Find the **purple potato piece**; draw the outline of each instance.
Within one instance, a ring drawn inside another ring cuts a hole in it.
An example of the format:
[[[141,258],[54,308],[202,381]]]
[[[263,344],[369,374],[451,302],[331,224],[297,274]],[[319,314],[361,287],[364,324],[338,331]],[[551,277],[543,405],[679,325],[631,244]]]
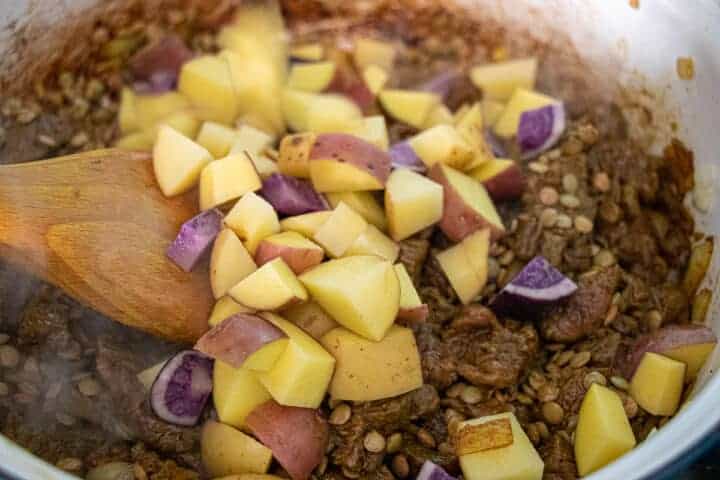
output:
[[[484,137],[486,142],[490,147],[495,157],[500,158],[507,158],[508,156],[506,148],[501,139],[500,139],[494,134],[490,128],[486,128],[484,132]]]
[[[177,35],[169,35],[149,44],[136,53],[128,62],[128,67],[133,77],[139,84],[141,91],[149,93],[161,93],[171,90],[175,87],[182,65],[193,58],[194,54]]]
[[[392,146],[389,152],[391,159],[391,164],[394,169],[401,168],[406,168],[421,173],[425,172],[427,168],[408,142],[401,142]]]
[[[293,177],[277,173],[274,173],[264,180],[262,186],[260,193],[275,209],[280,214],[291,216],[307,213],[330,209],[324,197],[315,190],[310,182]]]
[[[522,156],[524,159],[533,157],[553,147],[561,137],[566,127],[566,117],[563,103],[555,103],[533,110],[523,112],[520,118],[518,127],[517,140],[521,150]]]
[[[543,256],[535,256],[493,299],[490,306],[498,314],[531,314],[544,307],[552,305],[566,298],[575,293],[578,287],[574,282],[555,268]]]
[[[150,396],[151,407],[157,416],[163,420],[176,425],[185,426],[192,426],[196,425],[203,411],[212,391],[212,380],[213,360],[202,353],[192,350],[185,350],[178,353],[167,362],[160,372],[151,389]]]
[[[456,478],[448,474],[443,468],[432,462],[428,460],[426,460],[421,469],[418,475],[416,480],[457,480]]]
[[[186,222],[182,225],[176,238],[166,251],[167,256],[175,263],[186,272],[190,272],[199,260],[209,249],[217,235],[222,228],[223,215],[218,209],[210,209],[199,214]]]

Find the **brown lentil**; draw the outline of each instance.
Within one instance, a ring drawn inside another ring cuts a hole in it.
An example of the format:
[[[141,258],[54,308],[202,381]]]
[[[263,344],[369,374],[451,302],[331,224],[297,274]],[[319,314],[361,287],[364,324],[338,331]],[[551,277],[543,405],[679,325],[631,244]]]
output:
[[[435,448],[436,444],[436,441],[430,432],[422,428],[417,431],[416,435],[421,444],[428,448]]]
[[[563,420],[564,415],[564,411],[562,407],[555,401],[550,401],[552,402],[547,402],[542,405],[542,413],[545,420],[549,423],[553,425],[560,424]]]
[[[563,214],[559,214],[556,220],[556,227],[564,229],[568,229],[571,228],[573,223],[571,218],[567,215]]]
[[[619,309],[617,304],[613,303],[609,308],[608,311],[604,320],[604,324],[605,326],[609,326],[616,318],[619,312]]]
[[[573,368],[579,368],[585,366],[591,359],[591,353],[588,351],[582,351],[573,356],[569,364]]]
[[[547,381],[545,377],[539,371],[533,370],[528,377],[528,381],[531,387],[537,392],[541,387],[545,385]]]
[[[609,379],[612,384],[612,385],[621,390],[625,390],[625,391],[629,389],[629,383],[624,378],[617,376],[613,376]]]
[[[695,71],[694,68],[694,62],[692,57],[678,57],[676,63],[676,67],[677,73],[679,78],[683,80],[690,80],[694,78]]]
[[[608,175],[604,172],[599,172],[594,175],[593,180],[593,184],[594,188],[600,192],[605,192],[609,191],[610,187],[610,180]]]
[[[623,406],[628,417],[630,419],[634,418],[638,413],[639,408],[638,405],[634,399],[627,394],[623,399]]]
[[[374,430],[365,435],[363,442],[364,448],[370,452],[375,453],[381,452],[385,449],[386,443],[385,438],[377,431]]]
[[[483,398],[483,393],[478,387],[472,386],[466,386],[463,390],[460,396],[463,402],[473,405],[479,403]]]
[[[562,146],[562,152],[568,155],[576,155],[582,152],[584,147],[583,143],[579,139],[574,137],[569,137]]]
[[[536,422],[537,427],[541,437],[545,439],[549,438],[550,434],[549,430],[547,426],[544,422]]]
[[[550,187],[543,187],[539,193],[539,197],[541,204],[549,206],[554,205],[558,202],[559,198],[559,194],[554,188]]]
[[[598,130],[594,125],[590,124],[585,124],[580,126],[577,130],[577,135],[581,141],[588,145],[594,145],[600,139],[600,134]]]
[[[546,165],[542,163],[538,162],[533,162],[529,163],[528,167],[531,171],[535,173],[542,174],[546,173],[549,169],[550,168]]]
[[[78,472],[82,470],[83,466],[83,462],[81,459],[73,457],[68,457],[62,459],[58,461],[56,465],[59,469],[70,472]]]
[[[534,423],[529,423],[526,428],[526,433],[529,439],[533,445],[537,445],[540,443],[541,437],[536,424]]]
[[[409,463],[406,456],[402,454],[397,454],[392,458],[391,468],[393,472],[397,477],[402,478],[406,478],[410,472],[410,468]]]
[[[557,210],[553,208],[546,208],[541,212],[540,217],[540,221],[543,227],[550,228],[554,226],[556,222],[557,218]]]
[[[389,436],[386,445],[386,449],[388,453],[395,453],[399,451],[402,447],[403,441],[403,437],[402,433],[396,432]]]
[[[335,407],[332,411],[329,417],[329,423],[333,425],[342,425],[346,423],[350,418],[352,414],[351,408],[347,403],[342,403]]]
[[[449,387],[446,391],[446,396],[450,398],[456,398],[460,397],[466,386],[466,384],[462,383],[457,383]]]
[[[593,222],[589,219],[582,215],[580,215],[574,218],[574,224],[575,228],[578,232],[587,234],[592,232],[594,227]]]
[[[575,195],[569,194],[564,194],[560,196],[560,204],[568,208],[574,209],[580,206],[580,201]]]
[[[575,356],[575,352],[571,350],[567,350],[559,353],[556,355],[554,362],[557,366],[561,367],[567,364]]]
[[[663,322],[663,317],[660,311],[654,309],[647,312],[645,316],[645,322],[647,323],[648,327],[651,331],[656,331],[662,326]]]
[[[531,405],[534,403],[532,398],[527,395],[527,394],[523,393],[519,393],[518,395],[517,393],[517,401],[522,404],[525,405]]]
[[[583,382],[583,386],[588,389],[595,383],[605,386],[607,385],[607,380],[605,376],[601,373],[597,371],[593,371],[584,376]]]
[[[594,256],[593,261],[594,265],[601,267],[608,267],[614,265],[616,261],[614,254],[610,250],[602,249]]]
[[[2,345],[0,348],[0,366],[7,368],[14,368],[19,364],[20,360],[20,354],[17,349],[10,345]]]
[[[563,176],[562,181],[563,188],[566,192],[570,194],[574,194],[577,190],[579,185],[578,184],[578,179],[574,174],[568,173]]]
[[[144,469],[141,465],[137,463],[133,465],[133,470],[134,480],[147,480],[147,474]]]
[[[101,387],[100,383],[92,378],[88,377],[80,381],[77,386],[79,391],[85,396],[92,397],[98,395],[101,391]]]

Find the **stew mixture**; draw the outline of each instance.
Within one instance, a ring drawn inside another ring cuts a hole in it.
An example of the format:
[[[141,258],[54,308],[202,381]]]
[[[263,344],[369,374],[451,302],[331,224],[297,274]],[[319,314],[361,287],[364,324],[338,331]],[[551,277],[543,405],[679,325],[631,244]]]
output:
[[[574,479],[603,467],[661,428],[682,405],[717,338],[703,323],[711,292],[698,289],[712,256],[712,239],[697,234],[683,198],[692,188],[692,153],[676,140],[659,156],[650,156],[628,136],[628,125],[617,107],[590,94],[578,77],[558,73],[556,59],[504,45],[460,13],[431,6],[405,12],[392,1],[366,19],[333,17],[319,5],[289,1],[284,6],[291,43],[286,46],[282,16],[272,7],[223,3],[215,11],[170,10],[161,21],[98,24],[92,38],[95,60],[77,71],[62,71],[35,85],[31,96],[3,99],[0,121],[0,160],[4,163],[34,160],[112,145],[151,151],[159,187],[169,197],[199,186],[199,215],[185,223],[167,254],[184,271],[209,260],[211,289],[218,302],[209,319],[211,329],[191,350],[124,327],[83,307],[60,291],[4,264],[0,278],[0,429],[4,435],[62,469],[92,479],[167,479],[232,477],[239,479]]]

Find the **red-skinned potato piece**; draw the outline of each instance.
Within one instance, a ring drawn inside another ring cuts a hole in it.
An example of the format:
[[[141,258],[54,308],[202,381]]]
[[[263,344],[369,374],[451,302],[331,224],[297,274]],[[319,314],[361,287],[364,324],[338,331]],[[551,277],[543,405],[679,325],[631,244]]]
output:
[[[319,246],[310,240],[295,232],[282,232],[265,238],[260,243],[255,255],[255,260],[258,266],[260,266],[278,257],[282,258],[291,270],[298,275],[321,263],[324,256],[324,250]]]
[[[250,431],[266,446],[271,449],[273,455],[287,472],[293,480],[307,480],[313,471],[321,462],[327,446],[329,435],[329,429],[326,421],[317,410],[305,408],[282,406],[272,399],[256,408],[249,414],[246,420],[246,424]]]
[[[201,337],[193,348],[211,357],[222,361],[238,369],[256,352],[269,344],[280,340],[287,339],[287,335],[282,331],[263,318],[249,314],[236,314],[224,320]]]
[[[481,182],[493,200],[499,201],[519,198],[524,192],[526,185],[526,180],[521,169],[515,161],[508,159],[492,159],[492,160],[470,172],[470,176]]]
[[[348,97],[362,110],[363,114],[369,114],[372,110],[375,103],[375,95],[370,91],[361,75],[356,71],[346,53],[338,50],[331,51],[330,57],[336,64],[336,69],[335,74],[327,89],[328,92],[337,93]]]

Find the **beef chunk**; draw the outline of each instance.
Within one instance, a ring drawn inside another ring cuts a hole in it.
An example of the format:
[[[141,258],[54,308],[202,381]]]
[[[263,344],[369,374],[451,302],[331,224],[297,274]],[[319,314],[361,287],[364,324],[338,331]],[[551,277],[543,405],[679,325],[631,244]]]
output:
[[[620,279],[620,271],[618,267],[612,266],[590,273],[580,278],[577,292],[567,301],[551,310],[541,321],[541,333],[545,339],[556,342],[571,343],[587,336],[602,325],[604,319]]]
[[[412,325],[415,335],[422,362],[423,377],[425,382],[441,390],[446,388],[456,381],[457,377],[455,370],[455,364],[452,359],[444,355],[445,348],[440,338],[438,326],[427,323]]]
[[[539,450],[539,453],[545,464],[543,480],[573,480],[577,478],[573,447],[569,440],[564,435],[558,434],[554,434],[549,440],[543,443]]]
[[[399,256],[399,260],[405,267],[409,275],[413,280],[416,286],[420,284],[420,277],[422,269],[428,254],[430,245],[429,241],[421,238],[411,238],[399,242],[400,251]]]
[[[542,224],[536,216],[522,216],[518,218],[518,227],[515,236],[513,249],[517,257],[522,260],[531,260],[536,254],[540,245],[540,241],[543,229]]]

